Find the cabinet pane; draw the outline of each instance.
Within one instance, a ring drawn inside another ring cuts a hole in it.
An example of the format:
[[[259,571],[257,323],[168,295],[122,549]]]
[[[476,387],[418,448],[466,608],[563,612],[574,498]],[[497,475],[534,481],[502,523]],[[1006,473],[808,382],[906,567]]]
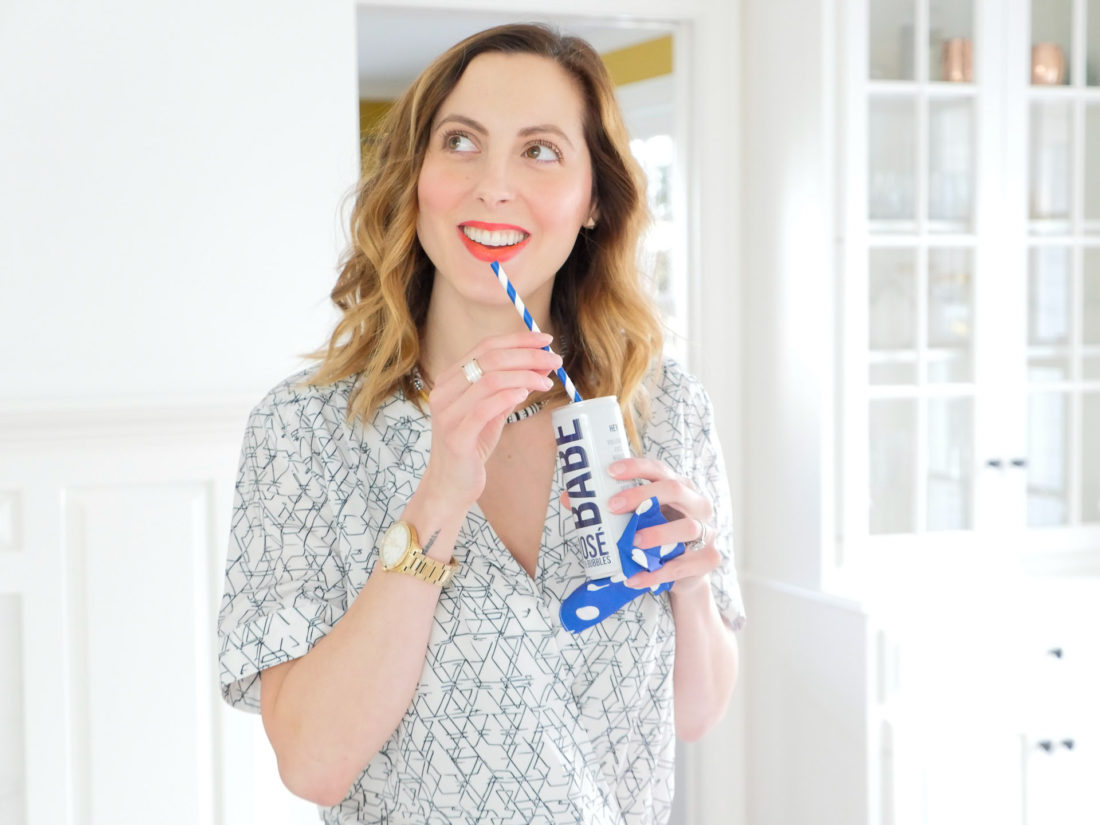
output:
[[[1028,524],[1035,527],[1068,524],[1069,512],[1068,481],[1069,463],[1069,399],[1066,393],[1032,393],[1029,400],[1028,449]]]
[[[940,530],[969,529],[971,525],[971,502],[973,447],[973,406],[971,398],[937,399],[928,401],[928,450],[927,529],[931,531]]]
[[[1085,135],[1084,216],[1086,221],[1095,222],[1086,229],[1092,232],[1100,231],[1100,104],[1092,104],[1085,107]],[[1100,3],[1098,3],[1098,12],[1100,12]]]
[[[971,249],[949,248],[929,249],[928,302],[928,340],[929,354],[928,377],[930,382],[966,382],[972,380],[973,258]]]
[[[916,164],[915,149],[916,117],[914,100],[883,99],[870,101],[868,118],[869,132],[868,216],[873,221],[915,221],[916,214],[915,199]]]
[[[1085,393],[1082,398],[1082,431],[1081,470],[1082,484],[1081,517],[1083,522],[1100,522],[1100,393]]]
[[[1086,9],[1087,25],[1086,83],[1090,86],[1100,86],[1100,0],[1090,0]]]
[[[873,385],[912,385],[917,383],[917,369],[915,359],[915,353],[905,356],[897,357],[896,360],[885,360],[881,362],[872,361],[869,365],[869,382]]]
[[[1059,85],[1070,82],[1072,15],[1073,0],[1031,0],[1031,82],[1037,85]]]
[[[21,597],[16,595],[0,595],[0,732],[0,796],[0,822],[20,823],[25,821],[24,754],[24,710],[23,687],[24,679],[21,608]]]
[[[1070,215],[1071,183],[1071,132],[1072,112],[1070,102],[1045,101],[1032,104],[1030,123],[1030,178],[1029,185],[1030,215],[1033,220],[1044,221],[1056,220],[1067,221]],[[1033,226],[1033,231],[1042,228]]]
[[[1029,301],[1029,342],[1032,346],[1045,345],[1063,345],[1067,343],[1070,330],[1070,251],[1067,247],[1055,246],[1034,247],[1031,252],[1031,263]]]
[[[914,0],[875,0],[868,4],[869,16],[869,35],[868,42],[869,64],[869,78],[888,80],[913,80],[915,75],[914,68],[914,57],[915,7]]]
[[[950,3],[934,3],[930,5],[929,60],[930,79],[935,81],[958,82],[972,82],[973,4],[970,0],[957,0]]]
[[[869,347],[872,352],[901,350],[912,353],[916,346],[916,291],[915,250],[900,248],[879,248],[870,250],[868,274]]]
[[[1087,346],[1100,346],[1100,248],[1087,248],[1083,252],[1082,307],[1082,343]]]
[[[970,99],[933,102],[929,107],[929,209],[930,229],[963,232],[969,231],[972,211],[972,187],[974,163],[973,140],[973,103]]]
[[[915,462],[917,443],[917,401],[912,399],[873,400],[869,406],[869,529],[871,534],[906,533],[915,531]]]
[[[1046,246],[1033,248],[1030,257],[1028,308],[1029,320],[1028,340],[1029,346],[1029,377],[1031,381],[1063,380],[1069,377],[1069,350],[1072,316],[1070,266],[1071,260],[1070,251],[1067,247]]]

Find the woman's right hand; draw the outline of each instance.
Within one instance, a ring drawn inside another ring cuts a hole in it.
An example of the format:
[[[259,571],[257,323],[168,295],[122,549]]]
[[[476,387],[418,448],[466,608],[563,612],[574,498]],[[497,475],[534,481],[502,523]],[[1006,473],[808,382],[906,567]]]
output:
[[[434,385],[429,397],[432,437],[428,465],[417,492],[444,506],[466,512],[482,494],[486,480],[485,463],[499,442],[507,416],[533,392],[549,390],[553,383],[548,374],[562,365],[560,355],[543,349],[553,340],[547,333],[524,332],[486,337],[461,359],[434,377]],[[463,366],[475,358],[483,376],[474,383],[468,381]]]

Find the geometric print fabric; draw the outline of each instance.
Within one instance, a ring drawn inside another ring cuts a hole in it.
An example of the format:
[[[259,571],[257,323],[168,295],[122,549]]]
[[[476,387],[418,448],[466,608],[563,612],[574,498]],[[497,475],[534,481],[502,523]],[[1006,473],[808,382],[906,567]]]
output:
[[[454,554],[462,566],[439,598],[421,680],[409,709],[386,744],[358,778],[342,804],[320,811],[325,823],[584,823],[588,825],[666,823],[671,810],[675,752],[672,687],[675,633],[667,594],[640,596],[599,624],[574,635],[562,628],[557,614],[562,600],[585,580],[582,564],[566,548],[570,518],[560,505],[560,478],[554,478],[534,579],[523,572],[475,504],[460,531]],[[259,711],[259,671],[305,654],[337,622],[373,570],[379,536],[402,512],[426,468],[431,423],[415,405],[397,394],[381,406],[368,426],[345,418],[353,377],[321,388],[305,385],[306,371],[281,383],[252,411],[243,441],[219,623],[221,684],[224,698],[236,707]],[[651,381],[651,417],[642,430],[643,451],[691,479],[713,502],[722,566],[711,575],[712,592],[728,625],[739,630],[745,617],[733,563],[729,494],[709,401],[699,382],[667,360]]]

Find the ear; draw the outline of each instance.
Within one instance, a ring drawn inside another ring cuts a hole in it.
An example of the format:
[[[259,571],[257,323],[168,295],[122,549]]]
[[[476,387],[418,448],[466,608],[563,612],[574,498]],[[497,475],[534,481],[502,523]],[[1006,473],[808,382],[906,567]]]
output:
[[[599,212],[597,207],[594,204],[589,215],[588,219],[583,226],[586,229],[591,230],[595,228],[597,224],[599,216]]]

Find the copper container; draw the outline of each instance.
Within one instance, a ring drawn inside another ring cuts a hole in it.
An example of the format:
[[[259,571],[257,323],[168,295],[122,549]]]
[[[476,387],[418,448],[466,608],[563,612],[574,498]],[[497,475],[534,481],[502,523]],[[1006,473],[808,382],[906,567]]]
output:
[[[951,38],[944,42],[942,49],[941,70],[942,79],[947,82],[971,82],[973,78],[972,57],[972,41],[968,38]]]
[[[1032,84],[1039,85],[1062,85],[1066,79],[1066,61],[1064,51],[1057,43],[1036,43],[1032,48],[1031,77]]]

